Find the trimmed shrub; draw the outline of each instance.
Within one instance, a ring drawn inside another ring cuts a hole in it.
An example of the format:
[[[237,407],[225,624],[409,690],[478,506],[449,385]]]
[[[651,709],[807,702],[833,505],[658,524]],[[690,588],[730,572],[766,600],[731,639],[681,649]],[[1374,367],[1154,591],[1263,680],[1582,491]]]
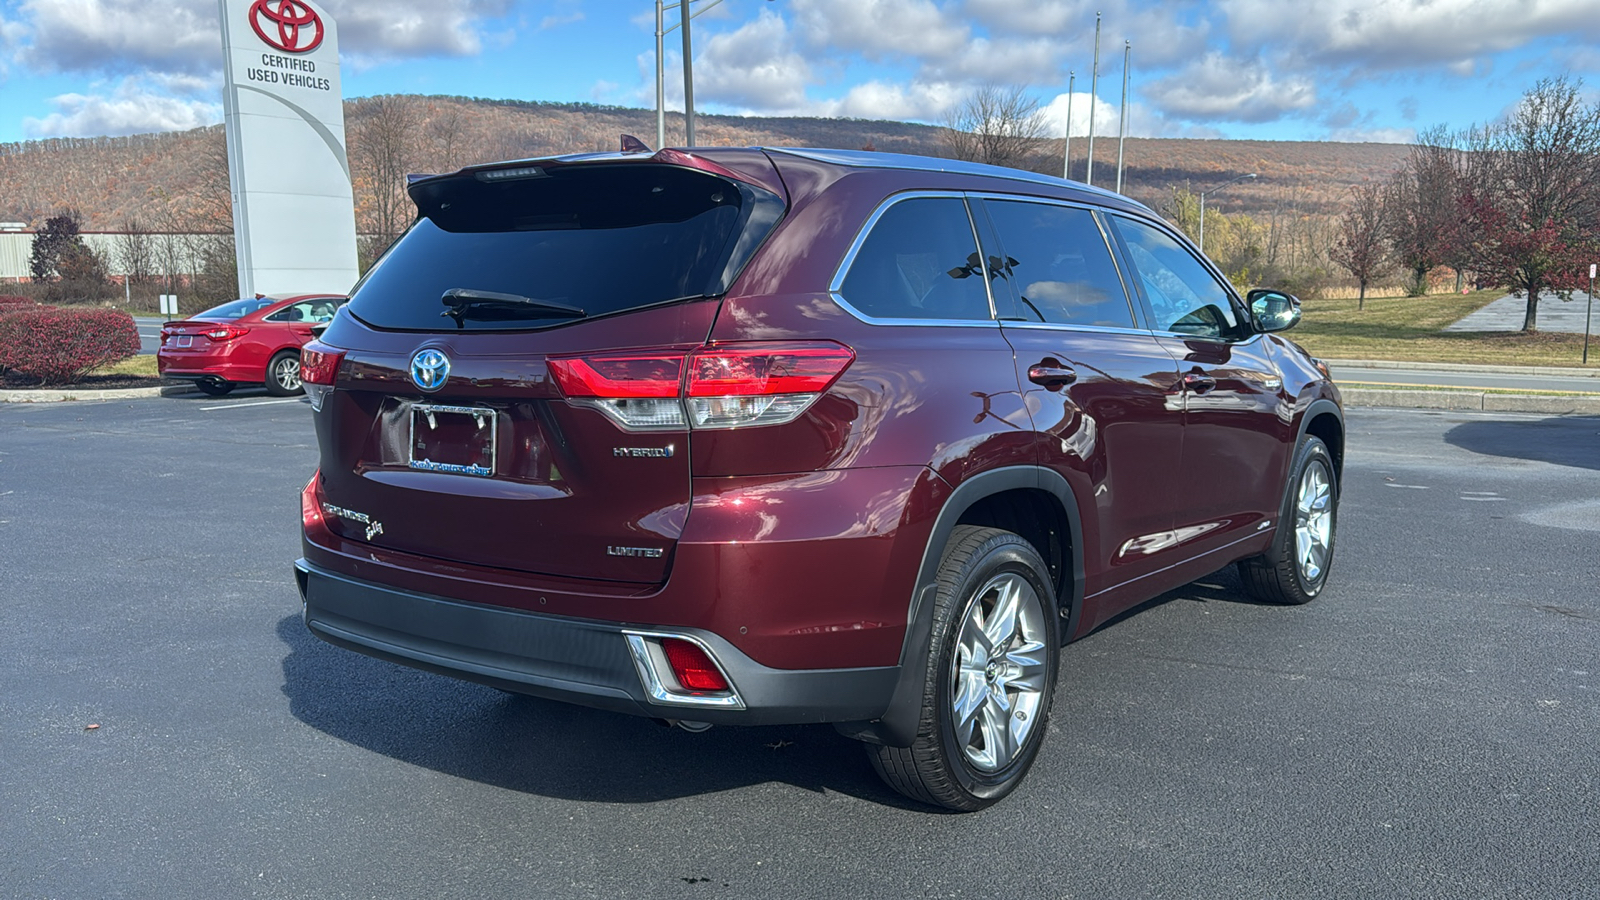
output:
[[[32,298],[14,295],[0,295],[0,310],[6,310],[13,307],[31,307],[39,305]]]
[[[0,369],[38,378],[43,385],[73,383],[94,369],[121,361],[138,353],[140,344],[137,328],[131,316],[122,311],[103,309],[73,310],[42,307],[33,309],[8,310],[0,318]]]

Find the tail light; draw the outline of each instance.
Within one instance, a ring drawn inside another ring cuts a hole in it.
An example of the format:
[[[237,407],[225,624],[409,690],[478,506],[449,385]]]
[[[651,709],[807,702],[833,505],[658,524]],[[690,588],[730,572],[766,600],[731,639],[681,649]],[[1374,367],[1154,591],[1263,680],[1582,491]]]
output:
[[[564,394],[578,405],[597,409],[629,430],[682,430],[686,423],[680,396],[685,354],[644,352],[549,359],[548,363],[552,375]]]
[[[332,392],[345,352],[313,340],[302,347],[300,375],[302,385],[314,411],[320,411],[328,394]]]
[[[691,352],[653,351],[552,358],[548,362],[552,376],[565,396],[577,404],[599,410],[629,430],[737,427],[786,423],[802,415],[855,359],[852,349],[834,342],[736,343],[704,347]]]
[[[728,683],[718,668],[701,647],[691,642],[675,638],[663,638],[660,643],[670,667],[679,684],[684,688],[693,691],[723,692],[729,689]]]
[[[203,334],[214,342],[225,342],[233,340],[249,333],[250,328],[229,324],[224,324],[206,331]]]
[[[320,501],[320,470],[317,470],[302,491],[301,499],[303,528],[308,531],[323,527],[324,518]]]

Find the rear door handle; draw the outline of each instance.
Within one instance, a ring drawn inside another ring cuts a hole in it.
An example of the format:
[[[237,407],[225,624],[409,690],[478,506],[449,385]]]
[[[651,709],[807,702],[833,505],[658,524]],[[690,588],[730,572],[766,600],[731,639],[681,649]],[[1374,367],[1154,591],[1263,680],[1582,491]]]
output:
[[[1198,394],[1204,394],[1216,388],[1217,384],[1216,379],[1199,370],[1183,374],[1183,382],[1186,389]]]
[[[1054,391],[1073,383],[1078,378],[1074,369],[1056,364],[1052,365],[1053,361],[1039,363],[1031,366],[1028,372],[1029,381],[1044,387],[1048,390]]]

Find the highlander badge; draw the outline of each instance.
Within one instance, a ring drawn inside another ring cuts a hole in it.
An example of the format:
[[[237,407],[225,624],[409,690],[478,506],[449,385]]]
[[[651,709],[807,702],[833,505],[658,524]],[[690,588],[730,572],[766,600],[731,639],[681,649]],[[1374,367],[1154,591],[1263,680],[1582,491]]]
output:
[[[324,502],[322,506],[323,512],[327,515],[348,520],[366,526],[366,540],[370,541],[377,535],[385,533],[382,524],[376,520],[371,519],[367,514],[353,511]]]

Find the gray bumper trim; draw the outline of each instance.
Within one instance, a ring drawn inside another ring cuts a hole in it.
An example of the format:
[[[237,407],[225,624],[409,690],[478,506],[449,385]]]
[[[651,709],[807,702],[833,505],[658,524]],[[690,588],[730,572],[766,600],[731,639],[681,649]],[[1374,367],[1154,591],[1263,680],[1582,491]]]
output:
[[[457,601],[347,578],[318,568],[302,559],[295,564],[307,628],[320,639],[367,655],[505,689],[597,708],[656,718],[688,718],[720,724],[779,724],[875,720],[886,708],[899,675],[899,667],[814,670],[773,669],[755,662],[721,637],[706,631],[575,619]],[[710,709],[660,705],[650,701],[631,658],[624,628],[688,635],[709,648],[746,704],[746,709]]]

